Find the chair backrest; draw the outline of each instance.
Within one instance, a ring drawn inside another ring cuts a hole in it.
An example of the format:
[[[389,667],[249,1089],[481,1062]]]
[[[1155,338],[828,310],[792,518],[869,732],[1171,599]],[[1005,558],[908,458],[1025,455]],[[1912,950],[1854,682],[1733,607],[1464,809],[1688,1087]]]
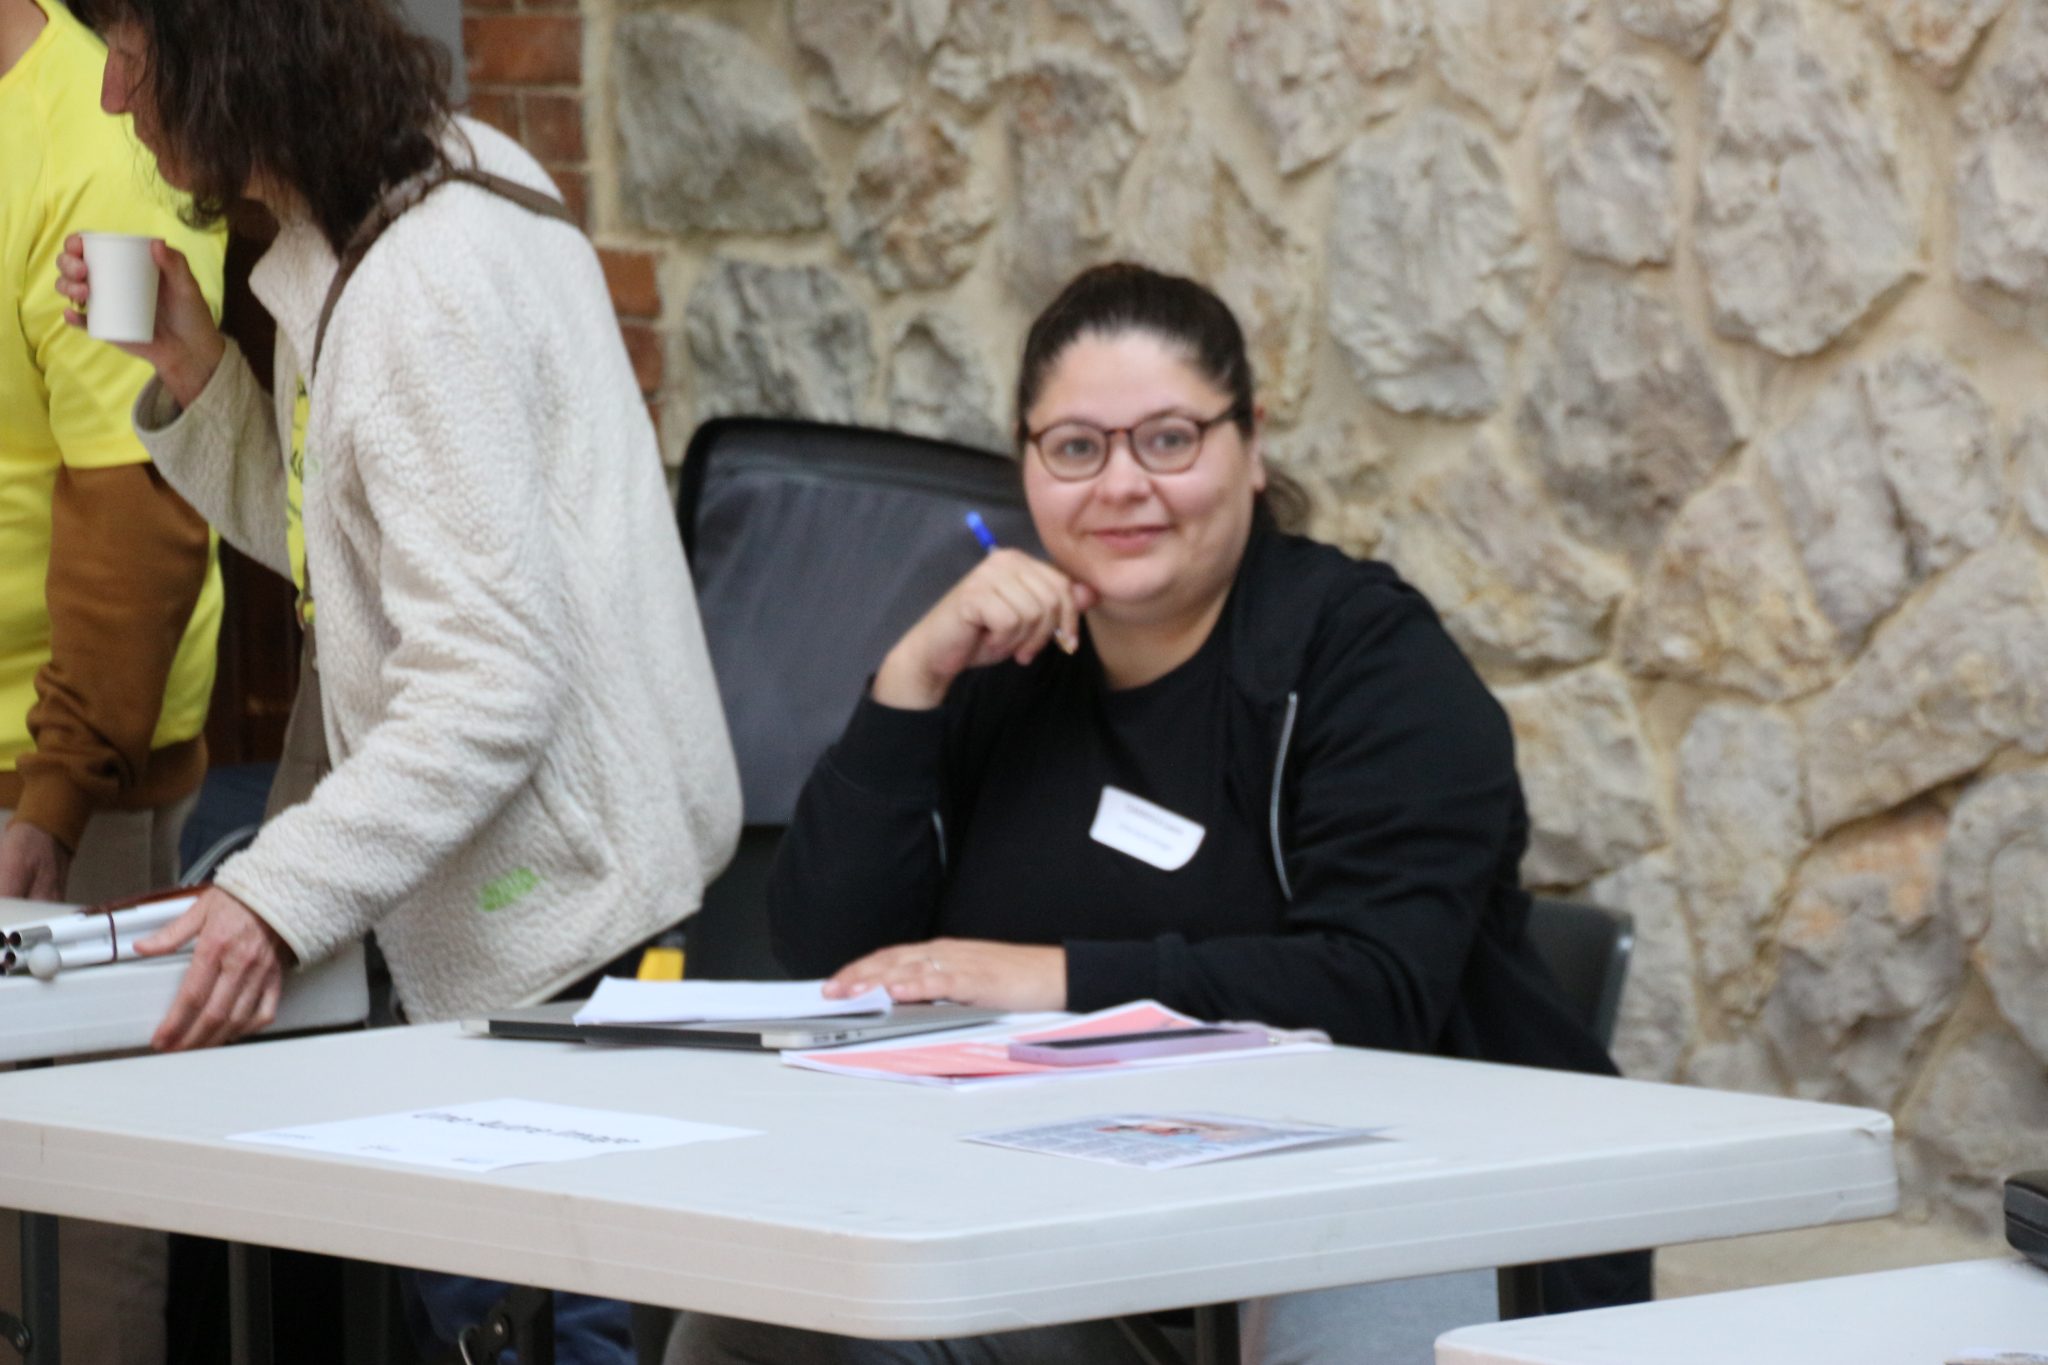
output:
[[[234,829],[216,840],[202,851],[183,872],[183,885],[196,886],[209,880],[222,863],[254,842],[260,830],[260,824],[250,823]]]
[[[677,501],[678,520],[740,773],[746,828],[739,853],[686,928],[690,976],[757,977],[778,974],[768,947],[763,890],[778,838],[814,765],[843,728],[866,682],[893,643],[985,553],[963,521],[968,511],[979,511],[1001,544],[1037,551],[1015,463],[1003,455],[892,432],[781,419],[721,418],[703,424],[687,449]]]
[[[788,977],[773,952],[766,911],[766,883],[786,826],[782,825],[745,825],[734,857],[717,879],[705,888],[699,910],[683,925],[686,975],[692,979],[776,981]]]
[[[1558,983],[1569,1005],[1604,1047],[1611,1045],[1634,939],[1632,917],[1623,912],[1581,903],[1536,897],[1532,903],[1528,926],[1529,940]]]

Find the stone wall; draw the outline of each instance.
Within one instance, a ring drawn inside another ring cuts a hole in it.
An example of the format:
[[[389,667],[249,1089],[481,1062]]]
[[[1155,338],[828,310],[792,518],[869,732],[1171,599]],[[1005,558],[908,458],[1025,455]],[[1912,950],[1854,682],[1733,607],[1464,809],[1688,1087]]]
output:
[[[640,272],[646,366],[673,459],[704,416],[761,411],[873,422],[1000,446],[1011,364],[1030,313],[1079,266],[1125,254],[1209,279],[1242,311],[1270,410],[1269,455],[1312,488],[1324,537],[1390,559],[1429,593],[1513,715],[1536,828],[1528,880],[1632,910],[1640,937],[1618,1053],[1630,1074],[1874,1104],[1899,1116],[1913,1214],[1988,1227],[2000,1175],[2048,1154],[2048,424],[2048,0],[582,0],[577,140],[554,148],[615,261]],[[563,0],[471,0],[473,22],[559,21]]]

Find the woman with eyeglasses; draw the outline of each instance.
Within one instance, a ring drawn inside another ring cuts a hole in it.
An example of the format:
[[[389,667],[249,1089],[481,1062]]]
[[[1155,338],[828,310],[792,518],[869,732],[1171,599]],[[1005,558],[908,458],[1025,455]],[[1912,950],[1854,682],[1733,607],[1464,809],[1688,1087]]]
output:
[[[1563,1002],[1523,934],[1530,902],[1518,879],[1529,828],[1505,716],[1422,598],[1389,568],[1279,530],[1273,504],[1287,491],[1261,458],[1259,408],[1241,331],[1226,305],[1199,284],[1123,263],[1084,272],[1033,323],[1016,390],[1023,487],[1047,560],[1005,548],[989,554],[892,647],[842,736],[808,780],[768,892],[778,953],[797,975],[829,975],[835,995],[884,986],[897,1001],[948,1000],[1015,1010],[1092,1010],[1147,996],[1199,1018],[1322,1029],[1340,1043],[1610,1073],[1613,1065]],[[1266,1360],[1427,1361],[1436,1331],[1494,1315],[1495,1280],[1485,1273],[1270,1301],[1251,1315]],[[1113,1326],[1085,1324],[928,1348],[932,1354],[701,1319],[682,1324],[671,1361],[1135,1360]],[[1648,1297],[1645,1256],[1549,1276],[1552,1308]]]

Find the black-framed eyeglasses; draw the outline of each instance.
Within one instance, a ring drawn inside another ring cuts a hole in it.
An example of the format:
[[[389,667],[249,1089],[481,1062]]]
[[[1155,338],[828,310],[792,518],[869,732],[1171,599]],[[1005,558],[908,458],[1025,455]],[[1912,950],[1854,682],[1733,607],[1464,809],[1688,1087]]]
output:
[[[1028,444],[1036,450],[1049,475],[1063,481],[1081,481],[1098,475],[1106,465],[1116,436],[1125,436],[1135,461],[1148,472],[1162,475],[1184,472],[1194,464],[1212,427],[1240,418],[1244,405],[1236,404],[1207,420],[1176,413],[1162,413],[1125,428],[1104,428],[1088,422],[1070,421],[1055,423],[1027,436]]]

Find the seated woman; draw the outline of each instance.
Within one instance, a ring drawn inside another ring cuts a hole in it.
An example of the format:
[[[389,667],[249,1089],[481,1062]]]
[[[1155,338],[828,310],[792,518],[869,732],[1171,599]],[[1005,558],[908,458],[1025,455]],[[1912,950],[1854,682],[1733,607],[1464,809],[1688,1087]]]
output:
[[[1019,1010],[1092,1010],[1144,996],[1196,1016],[1326,1030],[1339,1043],[1609,1073],[1612,1063],[1567,1008],[1524,934],[1530,903],[1517,874],[1529,830],[1506,717],[1420,596],[1389,568],[1278,530],[1243,335],[1226,306],[1201,285],[1131,265],[1105,265],[1077,277],[1031,327],[1016,391],[1024,491],[1050,563],[1007,549],[988,555],[891,649],[842,736],[808,780],[768,892],[778,953],[797,975],[831,974],[835,994],[884,985],[898,1001],[948,1000]],[[1436,1329],[1493,1316],[1493,1276],[1332,1293],[1277,1301],[1262,1321],[1270,1358],[1425,1359]],[[1117,1337],[1025,1345],[1094,1326],[987,1339],[988,1355],[931,1347],[942,1360],[1129,1359]],[[1647,1258],[1634,1256],[1552,1277],[1553,1307],[1647,1296]],[[753,1359],[762,1329],[690,1320],[680,1330],[673,1360]],[[818,1339],[760,1356],[788,1360],[918,1359],[899,1348]],[[1347,1319],[1341,1344],[1314,1349],[1334,1315]],[[1289,1302],[1317,1304],[1286,1324]]]

